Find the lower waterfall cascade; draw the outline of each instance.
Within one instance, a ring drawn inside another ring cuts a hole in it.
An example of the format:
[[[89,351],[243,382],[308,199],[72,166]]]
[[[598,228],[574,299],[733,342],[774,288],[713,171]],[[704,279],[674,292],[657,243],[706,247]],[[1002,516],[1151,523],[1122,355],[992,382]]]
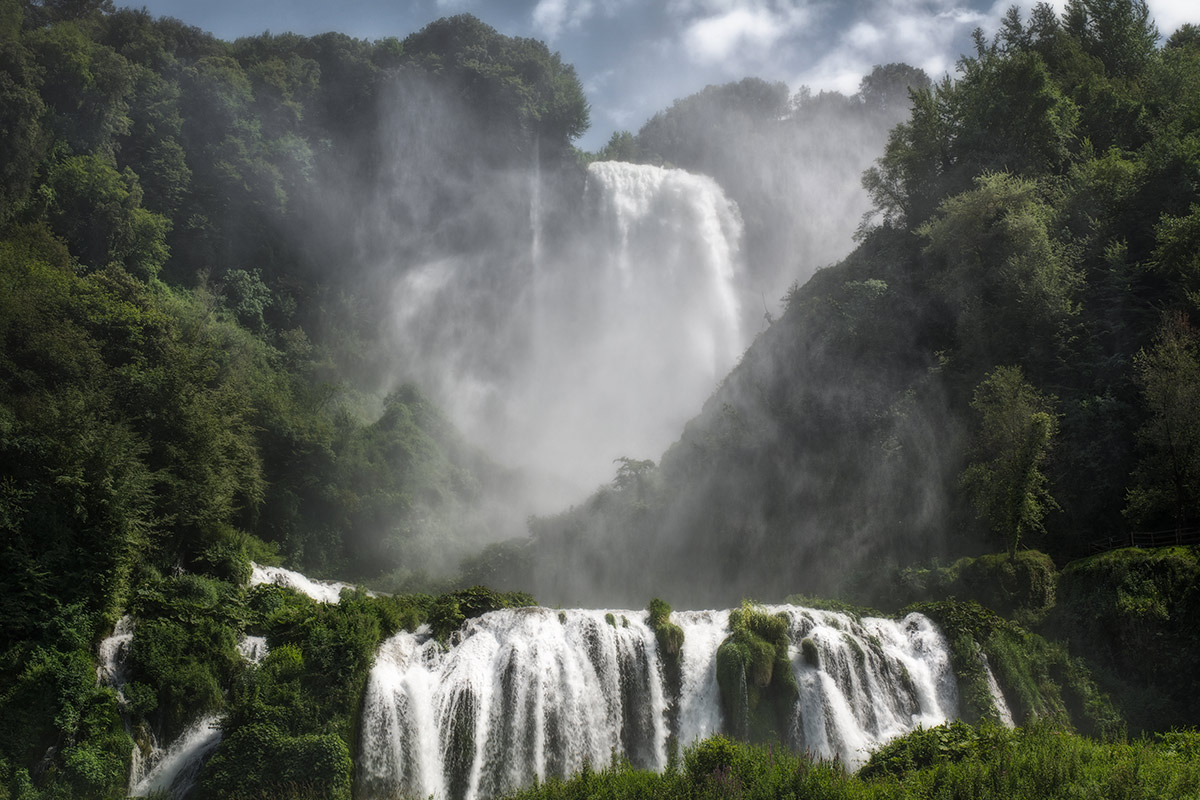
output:
[[[669,619],[684,635],[670,670],[646,611],[525,608],[496,610],[468,620],[443,643],[426,626],[394,634],[379,645],[362,700],[356,766],[356,796],[368,800],[413,796],[452,800],[487,800],[550,777],[564,777],[623,758],[638,769],[665,770],[674,752],[714,735],[739,729],[727,716],[717,675],[718,650],[731,634],[730,610],[672,611]],[[958,716],[958,687],[945,637],[929,618],[916,612],[894,621],[789,605],[769,605],[756,608],[783,621],[796,699],[779,736],[787,747],[857,769],[876,748],[917,728],[940,725]],[[204,714],[165,748],[150,733],[149,750],[135,746],[128,790],[131,797],[162,793],[176,800],[189,796],[205,761],[222,739],[221,716]],[[126,615],[100,645],[97,680],[120,693],[126,678],[125,659],[136,631],[136,620]],[[328,603],[346,585],[313,583],[300,574],[255,566],[254,583],[275,582]],[[244,636],[238,648],[250,669],[270,650],[263,636]],[[1000,720],[1011,726],[1012,716],[988,663],[982,663]]]
[[[621,756],[638,768],[665,770],[671,736],[682,746],[722,731],[724,726],[716,675],[716,651],[729,632],[728,611],[675,611],[670,618],[684,631],[679,697],[672,697],[664,683],[662,659],[645,611],[557,610],[538,607],[495,611],[469,621],[445,648],[426,629],[396,634],[380,646],[363,702],[358,770],[360,797],[418,796],[460,800],[494,797],[551,776],[567,777],[588,765],[600,767]],[[785,744],[856,769],[877,746],[917,728],[941,724],[957,716],[958,691],[945,638],[928,617],[913,613],[900,620],[854,617],[849,614],[790,606],[766,606],[765,610],[788,620],[789,658],[799,690]],[[816,646],[818,666],[807,663],[801,642]],[[669,730],[667,709],[678,702],[677,731]]]

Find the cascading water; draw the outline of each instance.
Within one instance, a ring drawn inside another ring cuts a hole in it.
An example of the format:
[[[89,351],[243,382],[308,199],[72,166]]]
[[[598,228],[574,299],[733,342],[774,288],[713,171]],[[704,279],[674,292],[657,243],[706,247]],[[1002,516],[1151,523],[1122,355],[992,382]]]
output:
[[[458,644],[446,651],[427,634],[399,633],[381,646],[364,701],[360,774],[364,797],[425,796],[461,798],[492,797],[526,784],[534,776],[567,776],[588,764],[603,765],[620,753],[642,768],[663,769],[666,762],[665,700],[654,634],[646,625],[644,612],[607,612],[532,608],[492,612],[466,624]]]
[[[742,222],[736,206],[713,179],[679,170],[619,162],[589,164],[585,192],[586,223],[565,246],[545,247],[544,263],[536,265],[534,350],[513,395],[519,416],[508,451],[573,478],[580,487],[590,488],[610,477],[614,457],[643,456],[663,452],[740,356],[749,340],[743,314]]]
[[[399,633],[381,645],[364,699],[359,769],[361,797],[430,796],[455,800],[493,797],[542,777],[571,774],[587,763],[601,767],[618,755],[643,768],[664,769],[671,732],[685,745],[726,729],[716,675],[716,651],[729,633],[728,611],[675,612],[671,619],[684,630],[679,698],[669,696],[654,634],[647,626],[645,612],[526,609],[496,611],[468,622],[451,646],[443,649],[427,632]],[[787,618],[791,643],[789,654],[799,689],[788,745],[857,767],[873,748],[916,727],[940,724],[957,715],[957,689],[945,641],[931,621],[916,613],[896,622],[788,606],[766,608]],[[668,731],[669,705],[678,702],[678,731]],[[804,651],[815,647],[817,665],[807,662]]]
[[[205,715],[195,722],[171,744],[165,752],[160,752],[151,769],[131,782],[129,796],[142,797],[153,794],[176,798],[185,798],[193,786],[205,759],[214,751],[221,739],[220,717],[215,715]]]
[[[900,621],[872,618],[858,620],[846,614],[789,607],[767,607],[770,612],[787,616],[793,645],[789,652],[799,690],[791,734],[792,746],[826,759],[835,757],[854,769],[878,746],[919,726],[929,727],[941,724],[957,714],[958,701],[957,682],[951,667],[948,647],[935,625],[925,616],[912,613]],[[802,651],[805,639],[815,644],[816,664],[812,664]]]
[[[122,689],[127,680],[125,663],[134,634],[134,620],[130,615],[124,615],[117,621],[112,634],[102,640],[98,649],[97,681],[101,685],[114,689],[123,701]]]
[[[314,580],[300,573],[280,567],[262,566],[252,562],[252,572],[249,581],[250,586],[262,584],[273,584],[296,591],[319,602],[328,603],[338,603],[341,590],[354,587],[349,584],[339,582]]]
[[[536,152],[532,167],[521,183],[519,200],[529,204],[527,220],[502,241],[470,242],[429,253],[422,261],[400,264],[394,287],[391,322],[397,349],[412,371],[404,374],[432,392],[467,438],[504,464],[554,476],[529,508],[515,515],[522,524],[528,513],[555,510],[611,477],[614,457],[643,457],[663,452],[744,350],[750,335],[743,304],[742,222],[736,206],[712,179],[680,170],[617,162],[589,164],[579,216],[564,224],[562,210],[542,207],[565,200],[545,187]]]
[[[679,741],[683,746],[721,732],[720,697],[716,674],[716,650],[728,635],[729,611],[687,611],[674,613],[671,620],[685,632],[681,655],[681,681],[679,725]]]

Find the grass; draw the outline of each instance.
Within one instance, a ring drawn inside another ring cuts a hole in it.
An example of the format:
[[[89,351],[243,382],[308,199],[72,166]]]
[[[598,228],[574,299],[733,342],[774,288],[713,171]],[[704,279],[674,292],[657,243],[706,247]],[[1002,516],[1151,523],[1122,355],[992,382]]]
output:
[[[618,764],[597,772],[588,769],[567,780],[552,779],[509,796],[511,800],[575,800],[611,798],[671,800],[819,798],[823,800],[907,799],[1016,800],[1080,799],[1087,800],[1150,800],[1154,798],[1196,798],[1200,792],[1200,733],[1175,732],[1150,739],[1107,743],[1072,734],[1044,722],[1018,730],[955,723],[915,732],[882,748],[857,774],[848,773],[838,762],[824,762],[788,752],[776,745],[744,745],[718,735],[686,750],[681,768],[658,774]]]

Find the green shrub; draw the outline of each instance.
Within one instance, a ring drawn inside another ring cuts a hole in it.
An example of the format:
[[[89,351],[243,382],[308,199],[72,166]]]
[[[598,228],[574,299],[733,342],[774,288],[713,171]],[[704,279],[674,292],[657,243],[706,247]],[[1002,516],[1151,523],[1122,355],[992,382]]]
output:
[[[347,744],[337,736],[324,734],[289,735],[277,727],[267,724],[250,724],[233,731],[205,766],[200,791],[203,798],[225,798],[229,800],[271,798],[282,800],[322,797],[332,800],[350,800],[352,764]]]
[[[901,604],[936,601],[951,598],[975,602],[1000,614],[1009,616],[1026,625],[1038,625],[1056,605],[1057,572],[1051,557],[1036,550],[1022,550],[1013,555],[1006,553],[960,558],[948,567],[913,567],[901,570],[885,585],[892,598],[901,598]]]
[[[448,642],[449,636],[460,628],[467,618],[456,599],[450,596],[443,596],[434,602],[430,610],[428,621],[432,632],[436,639],[444,645]]]

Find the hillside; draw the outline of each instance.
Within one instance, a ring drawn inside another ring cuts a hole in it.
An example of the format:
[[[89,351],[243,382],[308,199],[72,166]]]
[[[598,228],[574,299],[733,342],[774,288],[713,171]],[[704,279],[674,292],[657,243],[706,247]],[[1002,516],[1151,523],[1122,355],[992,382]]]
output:
[[[1194,265],[1200,209],[1195,176],[1200,100],[1196,30],[1186,26],[1157,48],[1157,32],[1139,5],[1082,3],[1061,18],[1040,7],[1027,22],[1011,14],[1002,29],[961,61],[960,76],[914,92],[911,118],[892,131],[884,154],[864,178],[876,204],[851,255],[788,293],[785,310],[757,340],[660,462],[624,462],[613,485],[563,515],[538,520],[530,544],[514,544],[508,558],[529,567],[511,580],[544,596],[583,599],[662,592],[690,603],[735,602],[741,596],[781,596],[797,585],[822,593],[869,586],[880,567],[1032,545],[1063,561],[1086,553],[1090,541],[1135,530],[1191,529],[1197,518],[1198,458]],[[583,571],[590,580],[562,579]]]

